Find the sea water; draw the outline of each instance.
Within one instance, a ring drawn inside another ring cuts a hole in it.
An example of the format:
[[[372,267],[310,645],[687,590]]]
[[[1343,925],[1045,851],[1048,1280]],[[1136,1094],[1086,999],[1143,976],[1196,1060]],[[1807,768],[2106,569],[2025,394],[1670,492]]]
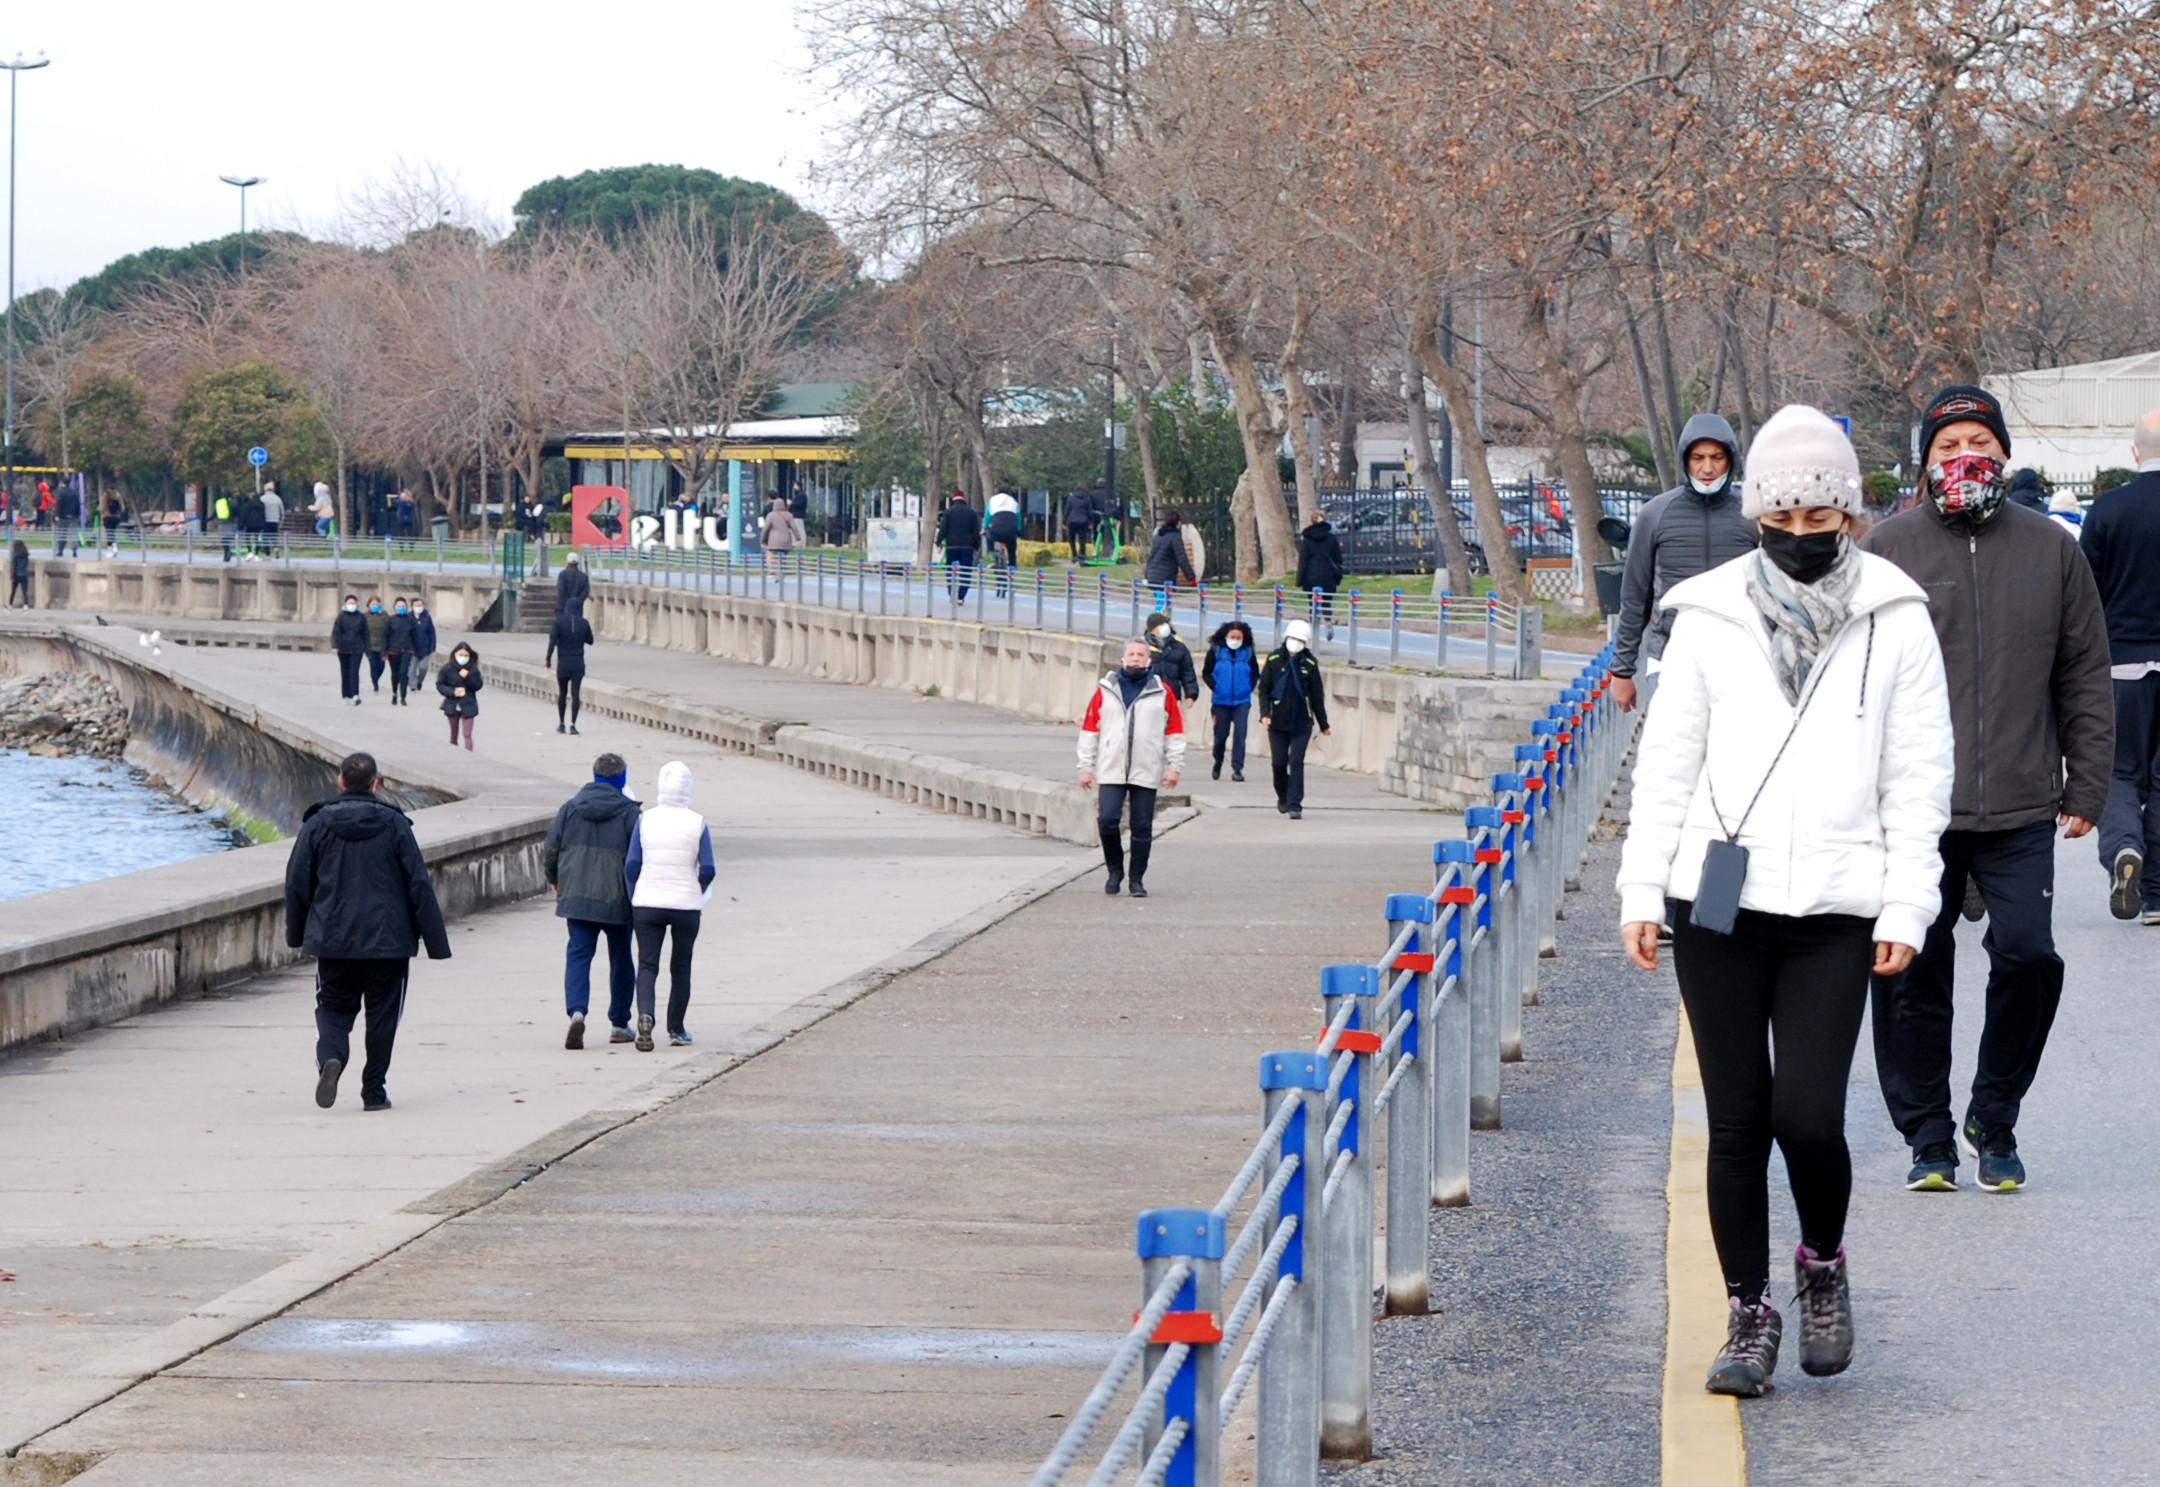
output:
[[[17,750],[0,750],[0,805],[6,824],[0,832],[0,900],[7,900],[228,850],[234,843],[233,831],[220,816],[195,810],[145,783],[141,774],[123,763],[78,757],[48,758]]]

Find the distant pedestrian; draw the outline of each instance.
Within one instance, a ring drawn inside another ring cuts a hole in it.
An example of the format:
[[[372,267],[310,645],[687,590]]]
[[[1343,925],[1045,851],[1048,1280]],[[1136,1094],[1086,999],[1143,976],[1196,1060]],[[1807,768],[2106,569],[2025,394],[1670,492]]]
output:
[[[1012,572],[1018,567],[1018,546],[1021,534],[1021,514],[1018,499],[1008,493],[1000,492],[992,496],[989,506],[986,535],[994,566],[1000,567],[999,587],[1001,593],[1010,585]]]
[[[386,664],[386,649],[389,617],[379,596],[370,596],[365,616],[367,639],[367,653],[372,691],[379,692]]]
[[[1188,585],[1197,583],[1183,535],[1181,513],[1175,509],[1167,510],[1152,541],[1144,572],[1145,583],[1159,591],[1173,588],[1181,576]]]
[[[423,598],[415,595],[411,607],[415,630],[415,648],[409,667],[408,688],[426,688],[427,674],[437,647],[437,634],[435,624]]]
[[[2081,536],[2083,520],[2083,508],[2075,495],[2066,491],[2059,491],[2048,499],[2047,508],[2048,517],[2075,539]]]
[[[2027,1182],[2014,1128],[2035,1076],[2062,994],[2065,970],[2051,931],[2057,825],[2072,839],[2090,833],[2106,807],[2114,751],[2107,626],[2092,570],[2071,538],[2043,515],[2006,500],[2010,437],[1997,400],[1979,387],[1951,386],[1931,398],[1923,417],[1920,500],[1915,507],[1878,523],[1861,542],[1867,552],[1889,559],[1925,589],[1946,670],[1957,757],[1951,818],[1941,840],[1941,908],[1909,970],[1874,982],[1872,1017],[1878,1076],[1892,1118],[1914,1153],[1907,1187],[1922,1191],[1954,1190],[1960,1141],[1975,1159],[1977,1184],[1986,1191],[2013,1192]],[[1951,1077],[1955,925],[1974,884],[1989,922],[1984,942],[1989,958],[1983,1030],[1965,1118],[1953,1117]]]
[[[1065,498],[1062,513],[1070,559],[1077,563],[1087,557],[1087,547],[1096,522],[1094,499],[1092,493],[1076,486]]]
[[[398,597],[394,601],[385,632],[385,653],[389,666],[393,689],[392,705],[409,705],[410,669],[417,645],[417,627],[406,598]]]
[[[2019,469],[2010,475],[2007,500],[2045,515],[2050,509],[2050,500],[2043,487],[2039,473],[2034,469],[2028,467]]]
[[[1213,730],[1211,778],[1220,779],[1228,743],[1233,782],[1243,782],[1250,708],[1256,690],[1261,662],[1250,625],[1240,618],[1223,623],[1210,639],[1201,672],[1210,689]]]
[[[261,528],[267,542],[280,532],[285,518],[284,503],[273,482],[266,482],[261,498],[262,512]]]
[[[2136,478],[2095,498],[2078,540],[2093,573],[2106,618],[2114,725],[2114,750],[2108,793],[2098,835],[2099,859],[2111,875],[2111,910],[2118,919],[2141,917],[2146,926],[2160,925],[2160,875],[2150,868],[2160,849],[2160,409],[2139,419],[2132,442]]]
[[[948,586],[956,609],[963,604],[967,596],[981,542],[981,520],[963,493],[956,491],[947,507],[939,515],[935,538],[945,548]]]
[[[1107,870],[1105,893],[1114,896],[1124,889],[1134,898],[1148,897],[1144,876],[1150,861],[1153,821],[1158,791],[1177,787],[1186,751],[1183,717],[1175,694],[1152,669],[1152,656],[1144,639],[1127,641],[1119,668],[1103,677],[1090,699],[1078,739],[1079,786],[1098,790],[1098,827]],[[1131,838],[1129,889],[1120,825],[1129,803]]]
[[[1302,819],[1305,758],[1313,730],[1332,736],[1326,712],[1325,683],[1318,663],[1309,650],[1311,630],[1306,621],[1294,620],[1285,625],[1283,643],[1266,661],[1257,684],[1263,724],[1268,730],[1272,772],[1278,811],[1294,819]]]
[[[591,963],[602,938],[608,946],[610,1043],[627,1043],[633,1039],[630,1023],[637,976],[632,949],[632,908],[625,874],[630,845],[639,820],[639,805],[626,794],[627,769],[621,756],[605,752],[594,761],[592,780],[559,809],[544,845],[543,865],[547,883],[557,899],[555,914],[567,921],[568,939],[564,987],[569,1026],[564,1047],[581,1049],[590,997]]]
[[[693,782],[689,766],[674,760],[660,768],[656,804],[639,815],[626,856],[625,874],[638,953],[636,1048],[651,1052],[660,954],[664,940],[670,948],[666,1028],[671,1046],[693,1042],[684,1020],[691,992],[692,957],[701,922],[701,909],[716,872],[708,824],[691,806]]]
[[[1333,598],[1342,581],[1345,570],[1341,543],[1332,526],[1324,517],[1316,516],[1314,521],[1300,532],[1296,580],[1299,590],[1309,596],[1316,615],[1325,625],[1328,639],[1334,637]]]
[[[573,547],[565,554],[561,571],[557,579],[557,612],[569,610],[582,615],[590,592],[590,579],[577,550]]]
[[[565,732],[565,711],[567,705],[567,733],[578,734],[577,723],[581,707],[582,682],[586,674],[585,649],[595,641],[592,628],[582,615],[573,610],[565,609],[558,612],[550,632],[544,665],[555,670],[557,682],[558,734]]]
[[[376,797],[377,765],[371,754],[348,755],[339,767],[340,796],[308,808],[289,857],[285,881],[286,941],[317,959],[316,1105],[325,1110],[334,1106],[340,1074],[350,1059],[349,1034],[364,1005],[367,1018],[361,1088],[365,1111],[389,1110],[386,1079],[407,988],[409,961],[423,943],[430,960],[447,960],[452,954],[442,915],[408,817]]]
[[[259,494],[250,493],[240,498],[236,521],[240,536],[240,556],[243,561],[258,561],[264,523],[264,505]]]
[[[313,488],[313,501],[309,511],[314,519],[315,534],[320,538],[329,536],[335,520],[336,510],[331,490],[327,483],[318,481]]]
[[[341,611],[332,624],[331,646],[339,663],[341,699],[348,706],[360,706],[359,683],[360,667],[367,648],[367,622],[356,595],[349,594],[344,598]]]
[[[1151,655],[1151,666],[1182,704],[1197,702],[1200,691],[1199,678],[1189,648],[1176,634],[1171,616],[1163,611],[1149,614],[1145,627],[1145,636]]]
[[[224,494],[219,494],[214,497],[212,508],[223,554],[221,561],[228,563],[233,562],[238,509],[232,498]]]
[[[83,512],[81,491],[74,481],[64,480],[55,499],[54,555],[78,556]]]
[[[12,541],[10,552],[10,584],[8,608],[33,608],[31,556],[27,544],[19,537]]]
[[[450,741],[454,746],[461,740],[468,751],[473,750],[473,729],[478,710],[477,695],[485,683],[470,645],[460,643],[453,652],[450,664],[442,668],[437,678],[436,687],[443,699],[442,710],[449,719]]]
[[[797,545],[796,522],[785,501],[775,494],[770,500],[759,527],[759,540],[768,570],[776,570],[782,566],[788,554]]]
[[[1773,1144],[1781,1149],[1802,1241],[1793,1261],[1803,1371],[1831,1375],[1848,1367],[1854,1344],[1845,1237],[1853,1170],[1844,1131],[1850,1068],[1873,970],[1892,974],[1910,961],[1939,905],[1938,833],[1949,818],[1953,745],[1941,655],[1918,583],[1851,541],[1864,509],[1859,462],[1838,424],[1814,409],[1792,405],[1765,421],[1749,452],[1746,515],[1762,522],[1761,552],[1727,561],[1660,596],[1672,613],[1658,691],[1637,747],[1630,824],[1618,873],[1622,948],[1637,968],[1657,969],[1660,928],[1667,918],[1707,1116],[1707,1214],[1728,1296],[1727,1337],[1705,1381],[1709,1393],[1757,1398],[1771,1385],[1784,1325],[1770,1295],[1769,1165]]]
[[[1646,697],[1676,615],[1664,598],[1676,585],[1755,549],[1758,543],[1756,524],[1745,517],[1737,477],[1739,445],[1729,422],[1715,414],[1695,414],[1683,427],[1678,449],[1682,467],[1682,482],[1641,506],[1629,537],[1614,647],[1612,698],[1624,710],[1631,710]]]

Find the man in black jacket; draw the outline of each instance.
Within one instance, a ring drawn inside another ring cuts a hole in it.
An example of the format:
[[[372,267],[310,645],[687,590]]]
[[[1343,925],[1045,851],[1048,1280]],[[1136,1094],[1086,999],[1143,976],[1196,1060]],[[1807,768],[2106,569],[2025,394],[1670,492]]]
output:
[[[1740,492],[1735,482],[1738,445],[1730,424],[1717,414],[1696,414],[1684,425],[1678,445],[1685,478],[1680,485],[1652,499],[1641,508],[1630,533],[1614,646],[1612,699],[1625,711],[1637,704],[1639,673],[1655,673],[1673,622],[1673,612],[1664,607],[1664,596],[1677,584],[1754,549],[1759,544],[1755,524],[1743,516]]]
[[[357,595],[349,594],[344,597],[341,611],[333,622],[332,647],[338,661],[340,672],[341,700],[348,706],[360,706],[359,681],[360,665],[367,648],[368,630],[366,618],[361,613]]]
[[[1071,560],[1079,563],[1086,555],[1086,548],[1096,524],[1095,502],[1091,492],[1075,487],[1065,499],[1062,513]]]
[[[1188,647],[1175,633],[1171,616],[1159,611],[1149,615],[1145,627],[1145,639],[1151,654],[1151,669],[1183,703],[1197,700],[1199,696],[1198,674]]]
[[[940,513],[935,534],[937,541],[945,546],[948,582],[956,610],[966,600],[981,539],[981,519],[962,493],[956,491],[949,506]]]
[[[631,945],[631,907],[625,880],[625,863],[639,816],[639,805],[624,793],[628,774],[622,757],[606,752],[594,760],[593,780],[560,808],[544,845],[543,865],[548,884],[557,897],[556,914],[568,922],[565,994],[569,1025],[564,1047],[582,1049],[590,997],[591,965],[600,939],[605,938],[609,957],[611,1043],[630,1043],[635,1036],[630,1023],[637,969]]]
[[[556,588],[558,612],[571,609],[581,616],[590,593],[590,581],[577,551],[573,548],[565,555]]]
[[[339,798],[309,807],[289,859],[285,886],[286,942],[317,958],[317,1106],[334,1106],[339,1076],[349,1060],[349,1034],[364,1003],[367,1013],[362,1090],[364,1110],[389,1109],[385,1082],[404,1000],[410,960],[422,941],[431,960],[449,959],[451,951],[441,912],[407,816],[374,796],[379,780],[375,758],[356,752],[341,761]]]
[[[2140,419],[2131,444],[2138,471],[2136,478],[2097,497],[2083,523],[2079,542],[2093,572],[2106,620],[2115,724],[2115,762],[2098,835],[2099,857],[2111,876],[2110,910],[2120,919],[2142,918],[2145,925],[2160,925],[2160,880],[2145,870],[2160,845],[2160,693],[2160,410]]]
[[[2066,531],[2041,514],[2006,500],[2009,438],[1998,403],[1978,387],[1953,386],[1935,395],[1922,419],[1923,487],[1916,506],[1875,526],[1862,545],[1895,563],[1924,588],[1943,655],[1951,703],[1956,762],[1950,828],[1940,840],[1944,871],[1940,912],[1908,972],[1873,982],[1873,1018],[1879,1077],[1893,1119],[1916,1153],[1908,1187],[1934,1191],[1954,1189],[1958,1136],[1976,1161],[1978,1184],[1989,1191],[2015,1191],[2026,1179],[2013,1131],[2060,1002],[2064,969],[2051,935],[2056,825],[2073,838],[2089,833],[2106,800],[2113,749],[2106,630],[2091,570]],[[1984,1029],[1966,1119],[1953,1125],[1950,1087],[1954,929],[1970,881],[1977,884],[1991,924],[1984,943],[1990,958]]]
[[[1332,598],[1344,575],[1344,560],[1340,540],[1325,517],[1317,517],[1299,533],[1299,551],[1296,581],[1299,590],[1309,596],[1316,615],[1325,625],[1328,638],[1334,637]]]
[[[1263,724],[1268,731],[1272,770],[1279,812],[1301,820],[1304,789],[1304,760],[1313,729],[1317,728],[1323,736],[1331,736],[1326,710],[1325,686],[1319,666],[1309,649],[1310,627],[1304,620],[1292,620],[1284,628],[1282,645],[1265,662],[1257,687]]]

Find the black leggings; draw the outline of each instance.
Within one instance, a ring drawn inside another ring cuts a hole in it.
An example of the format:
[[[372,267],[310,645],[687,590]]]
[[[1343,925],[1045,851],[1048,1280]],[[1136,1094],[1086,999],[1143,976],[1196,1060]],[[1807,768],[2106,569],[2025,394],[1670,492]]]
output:
[[[665,1027],[671,1036],[682,1032],[691,989],[692,956],[701,921],[701,911],[637,906],[633,911],[633,925],[637,948],[638,967],[636,992],[639,1015],[650,1018],[654,1013],[660,955],[664,936],[670,940],[670,990]]]
[[[1137,883],[1144,878],[1151,851],[1152,825],[1158,791],[1149,787],[1103,784],[1099,792],[1099,832],[1108,873],[1114,879],[1125,874],[1125,856],[1121,839],[1120,824],[1128,799],[1130,803],[1131,835],[1131,878]]]
[[[15,605],[17,595],[21,596],[24,607],[31,607],[32,603],[29,588],[25,580],[17,578],[11,581],[8,603],[11,608]]]
[[[572,676],[566,676],[558,673],[558,721],[559,727],[564,721],[566,707],[569,724],[574,726],[578,720],[581,704],[582,673]]]
[[[1784,1155],[1803,1242],[1820,1257],[1833,1254],[1841,1247],[1851,1189],[1851,1161],[1843,1130],[1847,1083],[1868,988],[1873,953],[1871,920],[1845,915],[1786,917],[1742,909],[1731,936],[1694,927],[1686,901],[1672,905],[1675,966],[1701,1072],[1709,1130],[1707,1189],[1712,1232],[1730,1295],[1749,1302],[1763,1295],[1768,1283],[1768,1162],[1773,1138]]]

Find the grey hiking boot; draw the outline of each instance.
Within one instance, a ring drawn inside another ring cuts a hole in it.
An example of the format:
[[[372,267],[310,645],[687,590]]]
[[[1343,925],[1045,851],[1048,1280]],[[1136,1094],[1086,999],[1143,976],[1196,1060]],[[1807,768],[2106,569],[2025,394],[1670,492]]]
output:
[[[1796,1305],[1800,1313],[1800,1354],[1802,1371],[1816,1377],[1835,1375],[1849,1367],[1855,1340],[1846,1257],[1842,1248],[1828,1260],[1819,1259],[1804,1243],[1795,1250]]]
[[[1743,1305],[1738,1298],[1731,1298],[1727,1341],[1714,1361],[1705,1385],[1708,1392],[1746,1398],[1760,1397],[1769,1386],[1775,1369],[1782,1335],[1782,1319],[1765,1295],[1750,1305]]]

